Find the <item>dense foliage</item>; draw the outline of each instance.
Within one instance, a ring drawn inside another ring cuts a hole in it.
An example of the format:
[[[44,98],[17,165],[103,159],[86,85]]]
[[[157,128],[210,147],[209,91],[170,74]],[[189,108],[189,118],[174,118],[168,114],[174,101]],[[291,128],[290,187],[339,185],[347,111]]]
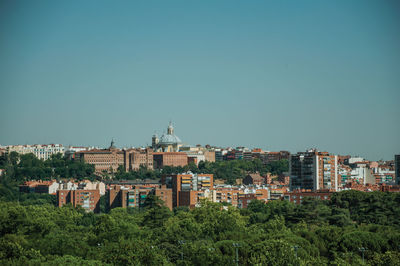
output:
[[[142,168],[136,171],[125,172],[122,166],[120,167],[113,177],[116,179],[122,179],[129,180],[150,178],[151,179],[157,179],[163,174],[183,173],[184,172],[190,171],[194,173],[204,173],[213,174],[215,179],[221,179],[230,184],[234,184],[236,180],[244,178],[247,173],[251,173],[258,172],[263,175],[267,173],[280,174],[288,171],[288,160],[284,160],[276,161],[265,164],[259,159],[256,159],[251,161],[243,160],[220,161],[212,162],[207,162],[201,161],[198,166],[193,163],[183,167],[176,167],[166,166],[160,171],[156,170],[154,171]]]
[[[55,154],[49,159],[44,161],[39,159],[33,154],[20,155],[12,151],[9,155],[0,156],[0,168],[6,169],[7,176],[16,181],[35,180],[48,180],[54,178],[72,178],[77,180],[101,178],[108,179],[110,178],[120,180],[151,179],[160,179],[162,174],[181,173],[191,171],[194,173],[205,173],[214,174],[214,178],[224,180],[230,184],[234,184],[237,179],[242,179],[248,173],[258,172],[263,175],[267,173],[278,174],[288,171],[288,161],[284,160],[272,162],[265,164],[258,159],[250,161],[244,160],[221,161],[213,162],[200,162],[198,166],[193,163],[183,167],[176,167],[166,166],[161,170],[152,170],[142,167],[135,171],[130,171],[126,172],[123,166],[121,165],[115,173],[104,173],[99,177],[94,175],[94,166],[80,161],[69,160],[60,154]]]
[[[53,154],[50,159],[44,161],[39,159],[32,153],[21,155],[15,152],[12,152],[8,155],[0,156],[0,168],[5,169],[8,177],[16,181],[33,180],[48,180],[54,178],[71,178],[79,180],[86,178],[91,178],[93,180],[94,166],[83,162],[70,160],[62,156],[62,154]]]
[[[202,207],[191,210],[180,208],[171,212],[155,197],[148,197],[145,209],[113,209],[110,213],[97,215],[67,206],[60,208],[47,204],[42,205],[0,201],[0,264],[25,265],[153,265],[232,265],[235,258],[235,250],[234,243],[238,243],[238,258],[241,265],[400,265],[400,193],[395,193],[346,191],[335,194],[331,201],[305,200],[302,205],[295,205],[286,201],[272,201],[267,204],[257,201],[252,201],[247,209],[241,210],[203,201]],[[365,264],[362,259],[361,247],[365,249]]]

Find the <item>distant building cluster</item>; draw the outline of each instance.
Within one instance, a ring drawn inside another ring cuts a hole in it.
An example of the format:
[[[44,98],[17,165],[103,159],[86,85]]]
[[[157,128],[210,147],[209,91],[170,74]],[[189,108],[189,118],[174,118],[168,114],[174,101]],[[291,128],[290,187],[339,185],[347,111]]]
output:
[[[65,148],[60,144],[51,144],[45,145],[47,144],[39,145],[41,144],[37,144],[33,145],[9,145],[1,148],[3,149],[2,153],[8,154],[12,152],[16,152],[22,155],[31,153],[35,155],[36,157],[40,159],[45,160],[49,159],[53,154],[57,154],[59,153],[63,155],[64,155],[65,151]]]
[[[60,207],[66,204],[70,203],[75,207],[79,205],[87,211],[99,212],[99,202],[100,196],[105,195],[106,191],[106,187],[104,183],[99,181],[93,182],[87,180],[80,182],[75,182],[70,180],[64,181],[60,181],[52,180],[50,181],[27,181],[22,185],[19,186],[20,192],[31,193],[42,193],[49,194],[57,196],[57,205]]]
[[[249,202],[253,199],[261,200],[267,202],[269,198],[269,190],[264,184],[265,177],[262,183],[236,186],[220,184],[214,184],[213,174],[197,174],[189,172],[179,174],[163,175],[161,182],[157,181],[144,180],[140,183],[136,182],[111,182],[108,189],[110,208],[121,207],[139,207],[144,206],[145,199],[150,194],[154,194],[164,201],[165,205],[172,210],[173,208],[185,206],[190,208],[194,208],[201,205],[202,200],[206,200],[214,202],[226,203],[241,208],[246,208]]]
[[[114,173],[121,169],[128,171],[138,170],[142,167],[150,170],[163,168],[167,166],[185,166],[189,164],[198,165],[202,162],[210,162],[236,160],[260,160],[264,165],[283,160],[288,160],[289,172],[274,176],[269,173],[263,177],[258,173],[249,173],[242,179],[238,179],[235,186],[225,184],[220,180],[215,180],[212,174],[179,173],[171,175],[163,175],[161,181],[148,180],[144,181],[122,182],[96,183],[85,182],[81,183],[49,181],[27,182],[19,188],[22,192],[30,192],[56,194],[59,206],[69,203],[84,206],[86,210],[97,211],[99,197],[108,192],[109,207],[142,207],[148,194],[158,195],[170,209],[181,206],[196,207],[205,199],[214,202],[226,203],[244,209],[252,199],[265,201],[284,199],[300,204],[305,197],[312,197],[325,200],[330,198],[331,193],[344,190],[376,191],[378,190],[392,192],[400,191],[400,155],[395,155],[393,161],[369,161],[358,156],[338,155],[311,149],[293,154],[287,151],[265,151],[258,148],[250,149],[245,147],[229,148],[196,145],[192,146],[185,144],[175,134],[174,126],[170,122],[165,133],[159,138],[157,134],[153,134],[151,147],[117,149],[114,142],[106,149],[70,146],[65,148],[60,144],[38,145],[18,145],[0,146],[0,155],[15,152],[22,154],[33,153],[38,159],[47,160],[54,154],[59,153],[72,160],[78,160],[94,165],[96,175]],[[0,169],[0,176],[5,170]]]

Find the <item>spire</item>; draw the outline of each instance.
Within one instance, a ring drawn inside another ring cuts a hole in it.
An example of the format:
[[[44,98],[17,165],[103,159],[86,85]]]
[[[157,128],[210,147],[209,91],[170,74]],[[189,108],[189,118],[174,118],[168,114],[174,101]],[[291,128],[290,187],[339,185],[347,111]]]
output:
[[[174,133],[174,129],[172,125],[172,123],[170,120],[169,125],[167,130],[167,134],[169,135],[173,135]]]
[[[110,144],[110,149],[115,149],[114,143],[115,145],[114,140],[112,137],[111,146]]]

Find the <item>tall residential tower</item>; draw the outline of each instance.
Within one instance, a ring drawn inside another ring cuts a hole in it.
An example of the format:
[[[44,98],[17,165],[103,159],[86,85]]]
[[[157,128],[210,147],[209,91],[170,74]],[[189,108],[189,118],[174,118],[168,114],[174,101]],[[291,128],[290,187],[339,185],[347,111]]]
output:
[[[338,190],[337,158],[337,155],[332,155],[327,152],[320,152],[313,149],[306,152],[301,152],[291,155],[289,161],[290,183],[290,190],[299,189],[304,189],[316,191],[322,189],[331,189]]]

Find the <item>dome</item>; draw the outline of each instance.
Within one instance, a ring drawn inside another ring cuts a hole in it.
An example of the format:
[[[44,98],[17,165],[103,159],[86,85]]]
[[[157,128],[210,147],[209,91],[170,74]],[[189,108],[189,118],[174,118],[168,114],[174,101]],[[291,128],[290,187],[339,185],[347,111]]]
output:
[[[172,134],[163,134],[160,139],[159,144],[164,145],[162,144],[166,145],[177,144],[181,143],[181,140],[176,135]]]

